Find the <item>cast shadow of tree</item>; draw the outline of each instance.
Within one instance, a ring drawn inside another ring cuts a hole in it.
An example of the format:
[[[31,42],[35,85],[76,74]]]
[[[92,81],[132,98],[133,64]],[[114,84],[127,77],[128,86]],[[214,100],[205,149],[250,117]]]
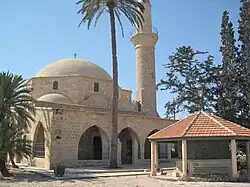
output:
[[[60,184],[67,183],[75,183],[79,181],[85,182],[86,183],[90,183],[97,182],[97,177],[92,177],[81,179],[73,179],[75,177],[72,177],[72,179],[56,179],[48,176],[47,175],[35,172],[27,171],[24,169],[19,169],[11,168],[11,171],[14,175],[14,177],[7,178],[3,178],[2,177],[1,182],[6,183],[18,183],[22,182],[31,183],[48,183],[52,182],[59,181]],[[99,178],[98,182],[102,182]]]

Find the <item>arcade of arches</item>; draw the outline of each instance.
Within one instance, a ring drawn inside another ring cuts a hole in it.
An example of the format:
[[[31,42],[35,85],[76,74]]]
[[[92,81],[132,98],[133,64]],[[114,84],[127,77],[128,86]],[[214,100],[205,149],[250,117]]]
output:
[[[107,136],[103,130],[97,126],[91,126],[83,133],[79,141],[78,148],[78,160],[104,160],[109,158],[109,144]],[[120,146],[120,155],[118,155],[118,160],[120,159],[121,164],[131,164],[135,163],[137,159],[141,159],[141,147],[140,140],[136,132],[131,128],[127,127],[120,131],[118,135],[118,150]],[[146,138],[144,146],[144,159],[150,159],[150,149],[151,151],[150,142]],[[167,158],[167,146],[165,143],[163,146],[159,146],[159,158]],[[154,130],[149,133],[149,136],[154,133],[159,130]]]

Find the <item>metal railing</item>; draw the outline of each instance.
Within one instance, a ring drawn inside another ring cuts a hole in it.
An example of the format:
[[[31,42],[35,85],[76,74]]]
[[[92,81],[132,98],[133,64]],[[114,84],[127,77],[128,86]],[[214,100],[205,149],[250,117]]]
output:
[[[152,29],[152,33],[155,33],[158,37],[158,29],[157,28],[153,26]]]
[[[156,34],[158,37],[158,29],[157,28],[153,26],[152,29],[152,33]],[[131,37],[137,33],[138,33],[136,30],[135,32],[131,32],[130,34],[130,38]]]

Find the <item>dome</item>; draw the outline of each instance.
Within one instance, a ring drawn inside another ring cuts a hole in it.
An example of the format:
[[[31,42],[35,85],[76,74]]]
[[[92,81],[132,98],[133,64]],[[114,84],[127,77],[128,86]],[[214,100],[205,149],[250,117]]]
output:
[[[70,99],[68,99],[64,96],[60,94],[54,93],[50,93],[52,94],[48,94],[44,95],[37,99],[37,101],[51,102],[54,103],[68,104],[72,104],[73,103],[68,100]]]
[[[35,76],[36,77],[46,77],[75,76],[87,76],[102,79],[108,80],[112,80],[111,75],[110,77],[109,73],[99,66],[93,63],[86,60],[76,59],[63,59],[58,61],[57,61],[47,66],[38,72]]]

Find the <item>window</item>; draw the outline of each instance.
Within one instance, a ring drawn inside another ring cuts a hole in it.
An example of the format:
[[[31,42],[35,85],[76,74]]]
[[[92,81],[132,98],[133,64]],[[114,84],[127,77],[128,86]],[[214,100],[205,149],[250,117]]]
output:
[[[35,157],[44,158],[45,156],[45,145],[44,130],[43,126],[40,124],[38,128],[38,131],[34,141],[35,142],[34,151],[34,155]]]
[[[58,90],[58,83],[59,82],[55,81],[53,83],[53,90]]]
[[[137,103],[137,105],[138,111],[141,112],[141,104],[139,100]]]
[[[99,84],[98,83],[94,83],[94,92],[99,92]]]

